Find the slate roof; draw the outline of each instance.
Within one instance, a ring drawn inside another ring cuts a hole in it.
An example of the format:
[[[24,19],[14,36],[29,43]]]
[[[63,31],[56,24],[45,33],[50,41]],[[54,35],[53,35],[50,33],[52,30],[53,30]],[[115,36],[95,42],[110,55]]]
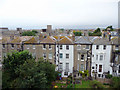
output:
[[[109,45],[113,43],[106,38],[98,38],[94,40],[93,44],[96,45]]]
[[[89,39],[89,38],[82,36],[78,36],[80,37],[76,37],[75,40],[75,44],[92,44],[92,43]]]

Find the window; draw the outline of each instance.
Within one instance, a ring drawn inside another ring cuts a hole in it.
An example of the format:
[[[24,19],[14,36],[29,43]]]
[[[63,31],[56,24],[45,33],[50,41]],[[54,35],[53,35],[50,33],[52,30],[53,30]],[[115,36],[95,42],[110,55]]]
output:
[[[91,68],[94,69],[94,66]]]
[[[69,68],[69,63],[66,63],[66,69],[68,72]]]
[[[103,55],[100,55],[100,60],[103,60]]]
[[[101,74],[98,74],[98,77],[101,77]]]
[[[89,49],[89,45],[86,45],[86,49]]]
[[[84,55],[81,55],[81,60],[84,60]]]
[[[69,50],[69,45],[66,45],[66,50]]]
[[[102,72],[102,65],[99,65],[99,72]]]
[[[119,71],[118,71],[120,74],[120,64],[119,67]]]
[[[61,52],[60,54],[60,58],[63,58],[63,54]]]
[[[80,58],[79,59],[80,55],[78,52],[78,61]]]
[[[32,55],[35,59],[36,56],[36,53],[32,53]]]
[[[43,53],[43,58],[46,59],[46,53]]]
[[[3,50],[5,48],[5,44],[3,44]]]
[[[96,65],[96,71],[97,69],[97,63]]]
[[[14,48],[14,44],[11,44],[11,48]]]
[[[68,72],[64,72],[64,75],[67,76],[68,76]]]
[[[69,59],[69,54],[66,54],[66,59]]]
[[[62,70],[63,70],[63,64],[61,62],[59,65],[59,69]]]
[[[60,49],[62,49],[62,45],[60,45]]]
[[[43,45],[43,49],[46,49],[46,45],[44,43]]]
[[[119,50],[119,46],[117,44],[115,47],[115,50]]]
[[[77,64],[77,69],[79,72],[79,64]]]
[[[98,60],[98,55],[96,55],[96,60]]]
[[[49,49],[52,49],[51,45],[49,45]]]
[[[35,45],[33,45],[33,49],[35,49]]]
[[[104,51],[106,49],[106,45],[104,45],[103,47]]]
[[[77,49],[80,50],[81,49],[81,45],[77,45]]]
[[[84,66],[85,65],[81,64],[80,69],[80,71],[84,71]]]
[[[96,49],[99,49],[99,45],[96,45]]]
[[[49,53],[49,59],[52,59],[52,53]]]

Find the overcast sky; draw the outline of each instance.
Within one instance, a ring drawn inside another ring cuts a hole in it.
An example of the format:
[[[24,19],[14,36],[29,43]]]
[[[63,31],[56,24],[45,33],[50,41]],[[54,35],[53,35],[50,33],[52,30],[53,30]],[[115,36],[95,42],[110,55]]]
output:
[[[53,28],[71,28],[75,29],[82,28],[88,28],[105,27],[109,25],[113,25],[113,27],[117,28],[118,20],[118,1],[120,0],[0,0],[0,20],[1,26],[12,28],[20,27],[27,28],[45,28],[47,24],[53,25]]]

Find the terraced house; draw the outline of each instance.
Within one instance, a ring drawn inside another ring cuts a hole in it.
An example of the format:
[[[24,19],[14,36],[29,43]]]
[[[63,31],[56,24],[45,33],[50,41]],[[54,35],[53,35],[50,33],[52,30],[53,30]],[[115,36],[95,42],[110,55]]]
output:
[[[62,75],[62,77],[66,77],[71,74],[73,73],[74,59],[74,43],[73,42],[69,37],[65,36],[62,38],[60,40],[58,36],[58,40],[56,44],[56,61],[57,69],[56,70],[60,71]]]
[[[105,78],[106,75],[108,74],[112,74],[112,67],[110,66],[111,64],[111,57],[112,53],[110,52],[112,52],[112,48],[111,41],[110,41],[106,38],[100,38],[96,39],[93,43],[92,48],[92,58],[91,71],[91,75],[92,77]]]
[[[111,60],[112,74],[114,76],[120,76],[120,44],[119,39],[120,38],[116,37],[112,39],[112,56]]]
[[[90,74],[91,68],[90,70],[91,60],[91,55],[92,45],[91,41],[86,37],[82,36],[80,37],[76,37],[75,40],[74,45],[75,43],[74,48],[74,76],[78,77],[76,76],[80,77],[79,71],[83,71],[84,73],[84,70],[88,70]]]

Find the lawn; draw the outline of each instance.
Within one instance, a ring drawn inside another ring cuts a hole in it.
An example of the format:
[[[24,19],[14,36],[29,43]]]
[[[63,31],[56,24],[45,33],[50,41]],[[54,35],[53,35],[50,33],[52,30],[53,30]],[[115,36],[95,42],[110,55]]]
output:
[[[82,81],[82,85],[80,84],[75,84],[75,88],[91,88],[89,84],[90,84],[90,81]]]
[[[82,81],[82,85],[80,84],[76,84],[75,83],[74,88],[91,88],[89,84],[90,84],[90,81]],[[57,88],[61,88],[62,86],[65,87],[66,85],[67,84],[58,83],[54,84],[59,87]]]

